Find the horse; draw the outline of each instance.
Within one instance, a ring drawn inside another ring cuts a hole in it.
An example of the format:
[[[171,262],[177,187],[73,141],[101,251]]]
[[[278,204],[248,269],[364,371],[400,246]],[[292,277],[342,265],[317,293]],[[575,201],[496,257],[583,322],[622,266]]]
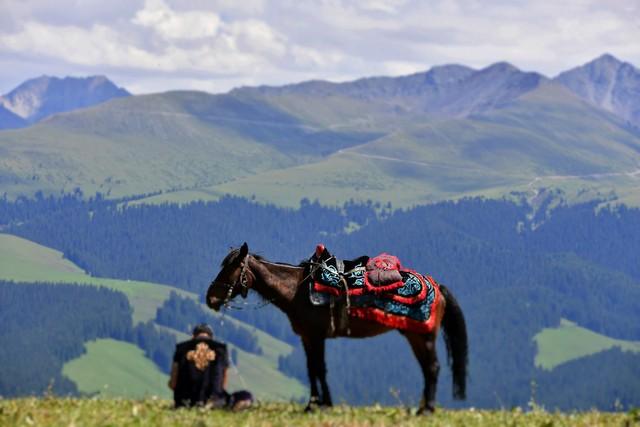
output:
[[[333,327],[333,314],[330,307],[313,305],[310,301],[310,287],[305,285],[310,277],[308,262],[297,265],[271,262],[258,255],[250,254],[246,241],[240,248],[232,249],[222,262],[220,271],[208,287],[206,301],[209,308],[217,311],[239,295],[246,299],[249,290],[257,292],[265,301],[270,302],[286,314],[295,333],[300,336],[305,353],[310,390],[310,399],[304,411],[312,411],[318,408],[332,407],[333,403],[326,377],[327,373],[325,361],[325,339],[338,337],[359,338],[372,337],[391,331],[393,328],[360,318],[349,317],[348,328],[337,329]],[[399,331],[407,340],[421,368],[424,380],[424,388],[417,414],[429,414],[435,411],[437,382],[440,366],[436,352],[436,340],[439,327],[443,327],[448,361],[452,371],[453,397],[459,400],[465,399],[468,356],[467,332],[463,312],[453,295],[445,286],[439,285],[439,301],[434,330],[430,333],[416,333],[408,331]]]

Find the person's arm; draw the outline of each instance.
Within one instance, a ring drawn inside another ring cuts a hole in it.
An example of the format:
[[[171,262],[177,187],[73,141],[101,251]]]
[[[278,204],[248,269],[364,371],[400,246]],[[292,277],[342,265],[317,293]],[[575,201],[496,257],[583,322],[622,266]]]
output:
[[[221,377],[222,388],[226,391],[228,377],[229,357],[227,346],[224,344],[218,348],[219,353],[218,366],[218,373]]]
[[[168,382],[168,386],[171,390],[175,390],[177,384],[178,376],[178,367],[179,367],[178,363],[174,362],[173,362],[170,375],[170,378]]]
[[[182,354],[180,345],[176,345],[176,347],[173,355],[170,376],[168,383],[168,387],[172,390],[176,390],[175,389],[177,385],[179,368],[179,363],[181,358],[181,354]]]

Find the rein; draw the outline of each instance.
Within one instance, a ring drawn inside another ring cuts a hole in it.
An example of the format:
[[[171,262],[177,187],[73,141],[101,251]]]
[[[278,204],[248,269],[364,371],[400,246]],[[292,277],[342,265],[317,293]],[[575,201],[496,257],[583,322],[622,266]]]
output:
[[[257,303],[252,303],[242,302],[241,305],[233,305],[229,302],[225,303],[224,306],[226,309],[239,310],[257,310],[262,308],[268,305],[274,301],[274,299],[265,300],[261,302]]]

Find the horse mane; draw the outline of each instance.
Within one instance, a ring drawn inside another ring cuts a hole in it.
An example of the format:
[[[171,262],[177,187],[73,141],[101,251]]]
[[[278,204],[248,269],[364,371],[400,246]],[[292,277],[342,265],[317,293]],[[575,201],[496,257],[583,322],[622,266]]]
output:
[[[232,248],[228,254],[226,256],[221,263],[221,268],[224,268],[229,266],[236,262],[238,260],[240,253],[240,248]],[[255,254],[250,254],[251,256],[260,261],[264,261],[266,259],[265,258],[259,255]]]
[[[227,267],[237,262],[240,254],[240,248],[232,248],[226,256],[221,263],[221,268]],[[268,260],[264,257],[260,255],[254,253],[250,253],[250,255],[257,260],[267,262],[273,264],[277,264],[285,266],[294,267],[303,267],[307,265],[309,261],[302,261],[299,265],[295,265],[283,262],[272,262]]]

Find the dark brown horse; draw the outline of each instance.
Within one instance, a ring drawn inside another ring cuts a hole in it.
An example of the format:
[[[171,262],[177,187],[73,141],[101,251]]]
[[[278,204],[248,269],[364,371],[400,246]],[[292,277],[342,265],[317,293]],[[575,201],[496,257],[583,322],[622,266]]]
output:
[[[310,389],[310,398],[307,411],[319,406],[332,406],[332,400],[326,378],[325,351],[325,339],[340,336],[355,338],[373,337],[393,329],[367,320],[350,317],[347,329],[334,329],[330,306],[317,306],[310,303],[309,285],[305,285],[309,276],[309,267],[302,264],[298,266],[271,262],[250,253],[245,242],[240,249],[232,250],[223,261],[221,270],[208,288],[206,300],[208,306],[217,311],[239,294],[245,297],[250,289],[255,291],[266,300],[271,302],[287,315],[295,333],[300,336],[306,354]],[[427,413],[435,411],[435,399],[438,373],[440,368],[436,352],[436,339],[439,326],[443,326],[448,357],[453,373],[453,396],[459,399],[465,399],[467,359],[467,335],[463,313],[456,300],[445,286],[440,285],[440,300],[434,331],[428,334],[421,334],[405,331],[399,331],[406,337],[421,367],[425,383],[423,394],[418,413]]]

